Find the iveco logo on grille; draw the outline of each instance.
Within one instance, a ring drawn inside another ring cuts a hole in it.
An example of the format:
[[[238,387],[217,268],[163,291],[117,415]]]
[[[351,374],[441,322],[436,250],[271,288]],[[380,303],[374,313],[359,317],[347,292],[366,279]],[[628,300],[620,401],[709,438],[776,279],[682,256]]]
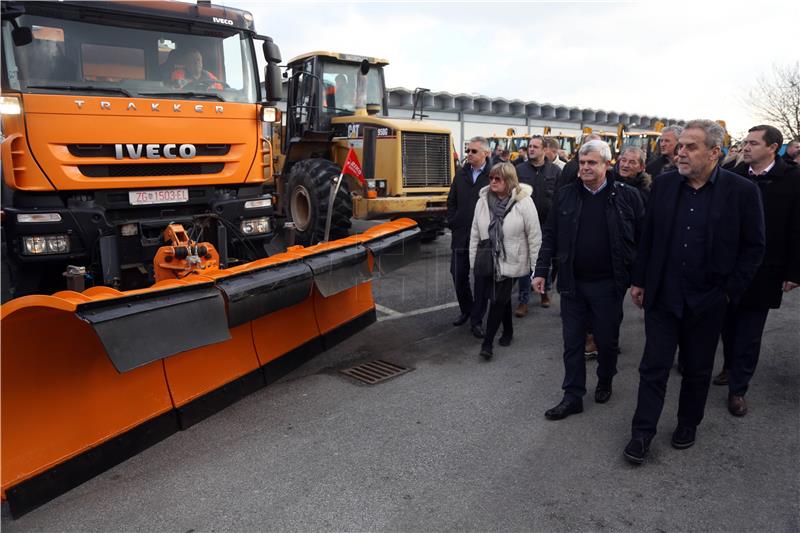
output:
[[[139,159],[143,156],[148,159],[175,159],[179,157],[183,159],[190,159],[195,157],[197,152],[196,147],[192,144],[167,144],[163,145],[155,144],[115,144],[115,155],[116,159],[123,159],[127,157],[133,159]]]

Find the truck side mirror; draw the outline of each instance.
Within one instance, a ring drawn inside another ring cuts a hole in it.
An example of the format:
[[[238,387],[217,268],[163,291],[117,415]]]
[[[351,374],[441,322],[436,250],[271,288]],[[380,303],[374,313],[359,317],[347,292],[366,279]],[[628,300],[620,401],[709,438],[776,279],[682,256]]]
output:
[[[263,52],[265,58],[268,63],[280,63],[281,59],[281,53],[277,44],[275,44],[273,40],[269,38],[265,38],[262,46]]]
[[[30,44],[33,40],[33,36],[31,27],[20,27],[16,26],[12,30],[12,39],[15,46],[19,47],[24,46]]]
[[[364,58],[361,62],[359,70],[362,75],[367,75],[369,71],[370,67],[370,66],[369,62],[365,59]]]
[[[283,98],[282,89],[282,76],[280,67],[275,62],[268,62],[265,68],[265,87],[267,100],[272,102],[281,100]]]

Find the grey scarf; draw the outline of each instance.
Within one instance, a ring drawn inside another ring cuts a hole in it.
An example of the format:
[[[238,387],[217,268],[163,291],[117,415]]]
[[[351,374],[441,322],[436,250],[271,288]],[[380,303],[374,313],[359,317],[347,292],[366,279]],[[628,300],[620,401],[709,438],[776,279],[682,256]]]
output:
[[[488,228],[488,232],[491,243],[496,267],[499,259],[505,259],[503,223],[505,217],[512,207],[514,203],[511,192],[501,201],[492,191],[487,191],[487,199],[490,215],[490,222]],[[495,268],[495,273],[499,278],[499,268]]]

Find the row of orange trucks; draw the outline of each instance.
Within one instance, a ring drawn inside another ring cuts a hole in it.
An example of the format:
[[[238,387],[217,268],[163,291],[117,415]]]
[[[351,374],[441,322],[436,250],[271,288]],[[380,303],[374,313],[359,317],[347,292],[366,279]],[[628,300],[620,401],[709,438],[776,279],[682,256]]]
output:
[[[414,260],[421,241],[442,230],[447,190],[456,169],[451,132],[412,120],[389,120],[382,59],[329,52],[306,53],[283,64],[279,47],[270,37],[256,32],[252,13],[207,2],[139,1],[4,1],[2,9],[2,221],[1,394],[2,497],[14,517],[23,514],[170,435],[188,427],[272,381],[377,319],[370,281]],[[352,218],[388,220],[354,236],[349,231]],[[361,171],[342,170],[355,154]]]

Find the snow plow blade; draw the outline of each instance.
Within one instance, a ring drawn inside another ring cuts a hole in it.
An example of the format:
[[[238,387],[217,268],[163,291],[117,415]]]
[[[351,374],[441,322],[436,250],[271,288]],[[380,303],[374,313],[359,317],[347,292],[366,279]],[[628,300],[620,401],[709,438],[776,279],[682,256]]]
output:
[[[375,321],[375,306],[369,281],[390,250],[412,251],[420,232],[413,221],[405,219],[375,226],[362,234],[306,248],[298,246],[270,257],[228,269],[217,269],[181,279],[165,279],[146,289],[122,292],[98,286],[79,292],[63,291],[50,296],[29,296],[10,301],[0,308],[1,343],[1,382],[2,494],[13,517],[22,515],[175,433],[188,427],[284,375],[312,357]]]
[[[156,360],[178,353],[227,340],[230,336],[226,322],[225,305],[220,291],[210,282],[197,286],[184,286],[157,292],[148,292],[116,298],[92,301],[77,305],[76,315],[91,325],[117,371],[126,372]]]

